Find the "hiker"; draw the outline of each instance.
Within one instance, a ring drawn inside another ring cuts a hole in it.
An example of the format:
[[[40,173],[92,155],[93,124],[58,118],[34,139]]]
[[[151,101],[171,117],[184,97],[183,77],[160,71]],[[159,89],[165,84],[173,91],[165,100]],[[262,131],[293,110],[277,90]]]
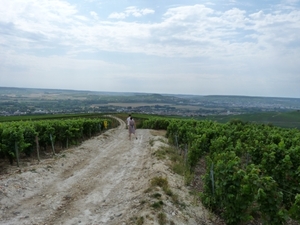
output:
[[[131,115],[130,113],[126,120],[127,122],[127,127],[129,130],[129,124],[131,116]]]
[[[129,140],[131,140],[131,134],[133,134],[137,140],[136,134],[135,136],[136,125],[134,119],[131,117],[130,116],[129,126],[128,130],[129,128]]]

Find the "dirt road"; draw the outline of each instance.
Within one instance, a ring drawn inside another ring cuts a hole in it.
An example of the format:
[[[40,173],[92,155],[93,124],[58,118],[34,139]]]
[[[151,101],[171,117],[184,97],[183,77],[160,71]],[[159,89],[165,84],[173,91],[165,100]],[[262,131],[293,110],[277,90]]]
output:
[[[159,146],[166,145],[166,140],[160,136],[154,136],[153,131],[144,129],[137,130],[138,140],[128,140],[128,134],[123,121],[119,120],[121,125],[87,141],[77,147],[63,151],[53,158],[30,164],[18,170],[0,176],[0,224],[6,225],[27,224],[62,224],[66,225],[81,224],[105,224],[109,225],[116,224],[137,224],[135,218],[143,217],[143,224],[159,224],[155,210],[151,209],[149,197],[145,192],[149,186],[150,180],[155,176],[163,176],[168,177],[169,184],[180,197],[187,207],[180,209],[172,204],[168,199],[164,199],[164,210],[167,215],[166,219],[172,224],[197,224],[206,218],[202,206],[190,204],[191,200],[181,178],[177,175],[171,172],[165,164],[157,160],[152,154]],[[153,142],[150,147],[150,140]]]

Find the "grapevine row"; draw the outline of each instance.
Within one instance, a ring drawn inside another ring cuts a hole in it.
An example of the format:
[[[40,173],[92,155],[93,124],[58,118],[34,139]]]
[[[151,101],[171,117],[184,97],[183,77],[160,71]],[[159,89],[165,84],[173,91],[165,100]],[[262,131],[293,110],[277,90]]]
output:
[[[221,213],[227,224],[245,224],[250,221],[258,220],[265,224],[284,224],[291,218],[300,222],[300,131],[296,129],[285,129],[272,126],[247,123],[235,121],[224,124],[208,121],[151,118],[143,123],[144,127],[155,129],[166,129],[168,138],[180,147],[188,146],[188,165],[192,170],[196,166],[200,158],[205,157],[206,165],[206,172],[203,177],[204,183],[204,190],[201,196],[203,203],[213,211]]]
[[[112,119],[94,118],[80,118],[78,119],[54,120],[28,121],[8,122],[0,123],[0,158],[6,158],[10,160],[11,165],[17,156],[16,152],[16,148],[20,154],[25,154],[26,156],[30,156],[36,147],[37,143],[37,139],[40,147],[45,150],[53,145],[58,145],[66,148],[70,145],[75,144],[98,133],[102,130],[112,126]]]

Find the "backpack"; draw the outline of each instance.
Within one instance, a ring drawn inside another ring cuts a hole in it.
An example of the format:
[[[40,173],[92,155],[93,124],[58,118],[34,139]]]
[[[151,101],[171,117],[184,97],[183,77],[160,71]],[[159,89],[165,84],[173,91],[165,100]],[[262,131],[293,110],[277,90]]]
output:
[[[129,123],[132,128],[134,125],[134,121],[132,120],[131,119]]]

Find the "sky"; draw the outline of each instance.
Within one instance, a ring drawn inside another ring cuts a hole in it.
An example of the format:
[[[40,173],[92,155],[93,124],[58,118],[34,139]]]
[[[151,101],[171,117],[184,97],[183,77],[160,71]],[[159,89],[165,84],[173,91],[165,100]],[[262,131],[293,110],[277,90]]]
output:
[[[0,87],[18,87],[99,91],[207,95],[233,95],[300,98],[300,0],[214,0],[208,1],[192,0],[33,0],[0,0]]]

